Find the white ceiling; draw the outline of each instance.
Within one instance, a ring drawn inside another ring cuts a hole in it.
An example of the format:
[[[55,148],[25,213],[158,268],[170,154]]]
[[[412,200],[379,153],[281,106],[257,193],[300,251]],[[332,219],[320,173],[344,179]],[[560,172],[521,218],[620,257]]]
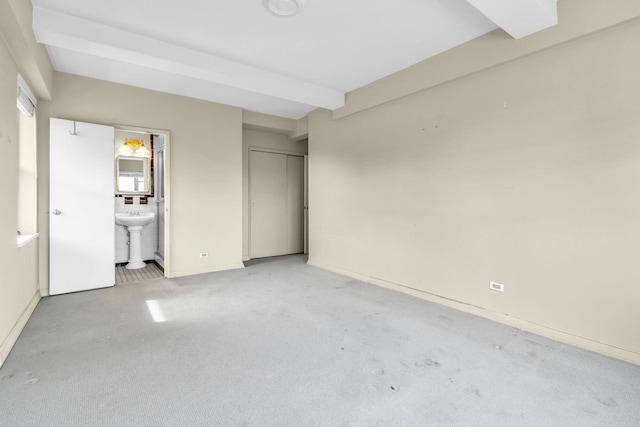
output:
[[[556,24],[556,0],[306,0],[305,10],[292,17],[277,17],[265,11],[262,0],[108,0],[33,0],[34,10],[33,26],[37,41],[46,45],[54,68],[59,71],[237,106],[249,110],[290,118],[301,118],[317,107],[335,109],[343,106],[346,93],[501,27],[516,39]]]

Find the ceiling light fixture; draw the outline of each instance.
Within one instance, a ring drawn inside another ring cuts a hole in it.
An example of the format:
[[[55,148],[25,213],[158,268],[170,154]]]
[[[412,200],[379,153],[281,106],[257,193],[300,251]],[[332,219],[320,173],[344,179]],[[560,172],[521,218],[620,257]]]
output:
[[[305,4],[305,0],[263,0],[263,4],[267,11],[277,16],[283,17],[292,16],[297,14],[302,11]]]
[[[134,139],[125,139],[124,145],[119,148],[118,153],[120,155],[130,155],[144,157],[150,157],[150,151],[146,147],[144,142]]]

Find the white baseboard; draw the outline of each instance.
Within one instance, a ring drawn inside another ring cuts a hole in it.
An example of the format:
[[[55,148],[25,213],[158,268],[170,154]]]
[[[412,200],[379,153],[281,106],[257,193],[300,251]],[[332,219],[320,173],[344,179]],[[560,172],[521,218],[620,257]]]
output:
[[[181,270],[171,270],[171,278],[175,277],[179,277],[200,274],[208,273],[227,270],[238,269],[244,268],[244,264],[241,262],[239,263],[220,265],[209,267],[197,269]]]
[[[442,305],[485,318],[532,333],[571,345],[618,359],[635,364],[640,365],[640,353],[630,350],[620,348],[562,331],[511,316],[507,314],[491,311],[483,308],[467,304],[423,291],[418,290],[399,284],[349,271],[341,268],[308,261],[307,264],[372,284],[407,294]]]
[[[9,354],[34,310],[41,298],[40,291],[37,290],[31,300],[7,336],[0,345],[0,367],[1,367]]]

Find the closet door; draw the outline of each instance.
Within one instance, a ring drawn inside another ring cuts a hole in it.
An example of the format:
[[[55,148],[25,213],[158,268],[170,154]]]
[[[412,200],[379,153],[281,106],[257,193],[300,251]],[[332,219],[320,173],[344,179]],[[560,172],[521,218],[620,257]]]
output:
[[[287,155],[255,151],[250,151],[249,164],[250,211],[250,258],[256,258],[287,254]]]
[[[287,253],[304,253],[304,157],[298,156],[287,155],[287,249]]]

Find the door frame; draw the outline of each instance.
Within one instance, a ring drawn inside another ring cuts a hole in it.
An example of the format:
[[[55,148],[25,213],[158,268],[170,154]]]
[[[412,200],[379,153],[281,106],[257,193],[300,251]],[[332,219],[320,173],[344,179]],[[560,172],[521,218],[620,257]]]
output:
[[[304,244],[304,254],[308,256],[309,250],[309,210],[308,187],[308,154],[304,154],[304,169],[303,173],[304,185]]]
[[[165,196],[164,200],[165,204],[164,221],[164,276],[167,278],[172,278],[171,265],[170,235],[171,211],[171,206],[170,165],[171,161],[170,148],[170,131],[166,130],[135,126],[116,124],[112,126],[117,130],[131,132],[136,132],[146,134],[151,134],[162,135],[164,138],[164,150],[165,154],[164,159],[164,192]]]
[[[307,254],[308,240],[307,230],[308,230],[307,218],[308,218],[306,206],[307,194],[306,179],[307,181],[307,159],[308,153],[304,153],[268,148],[249,146],[248,148],[247,161],[247,197],[248,202],[247,211],[248,215],[247,228],[247,233],[248,237],[247,241],[249,246],[247,248],[249,259],[252,259],[250,250],[251,240],[251,207],[252,203],[251,196],[251,152],[263,152],[267,153],[288,155],[300,157],[303,157],[304,161],[304,178],[305,182],[304,193],[304,201],[305,205],[303,209],[305,213],[304,218],[304,232],[303,232],[305,247],[304,245],[305,252],[303,253]]]

